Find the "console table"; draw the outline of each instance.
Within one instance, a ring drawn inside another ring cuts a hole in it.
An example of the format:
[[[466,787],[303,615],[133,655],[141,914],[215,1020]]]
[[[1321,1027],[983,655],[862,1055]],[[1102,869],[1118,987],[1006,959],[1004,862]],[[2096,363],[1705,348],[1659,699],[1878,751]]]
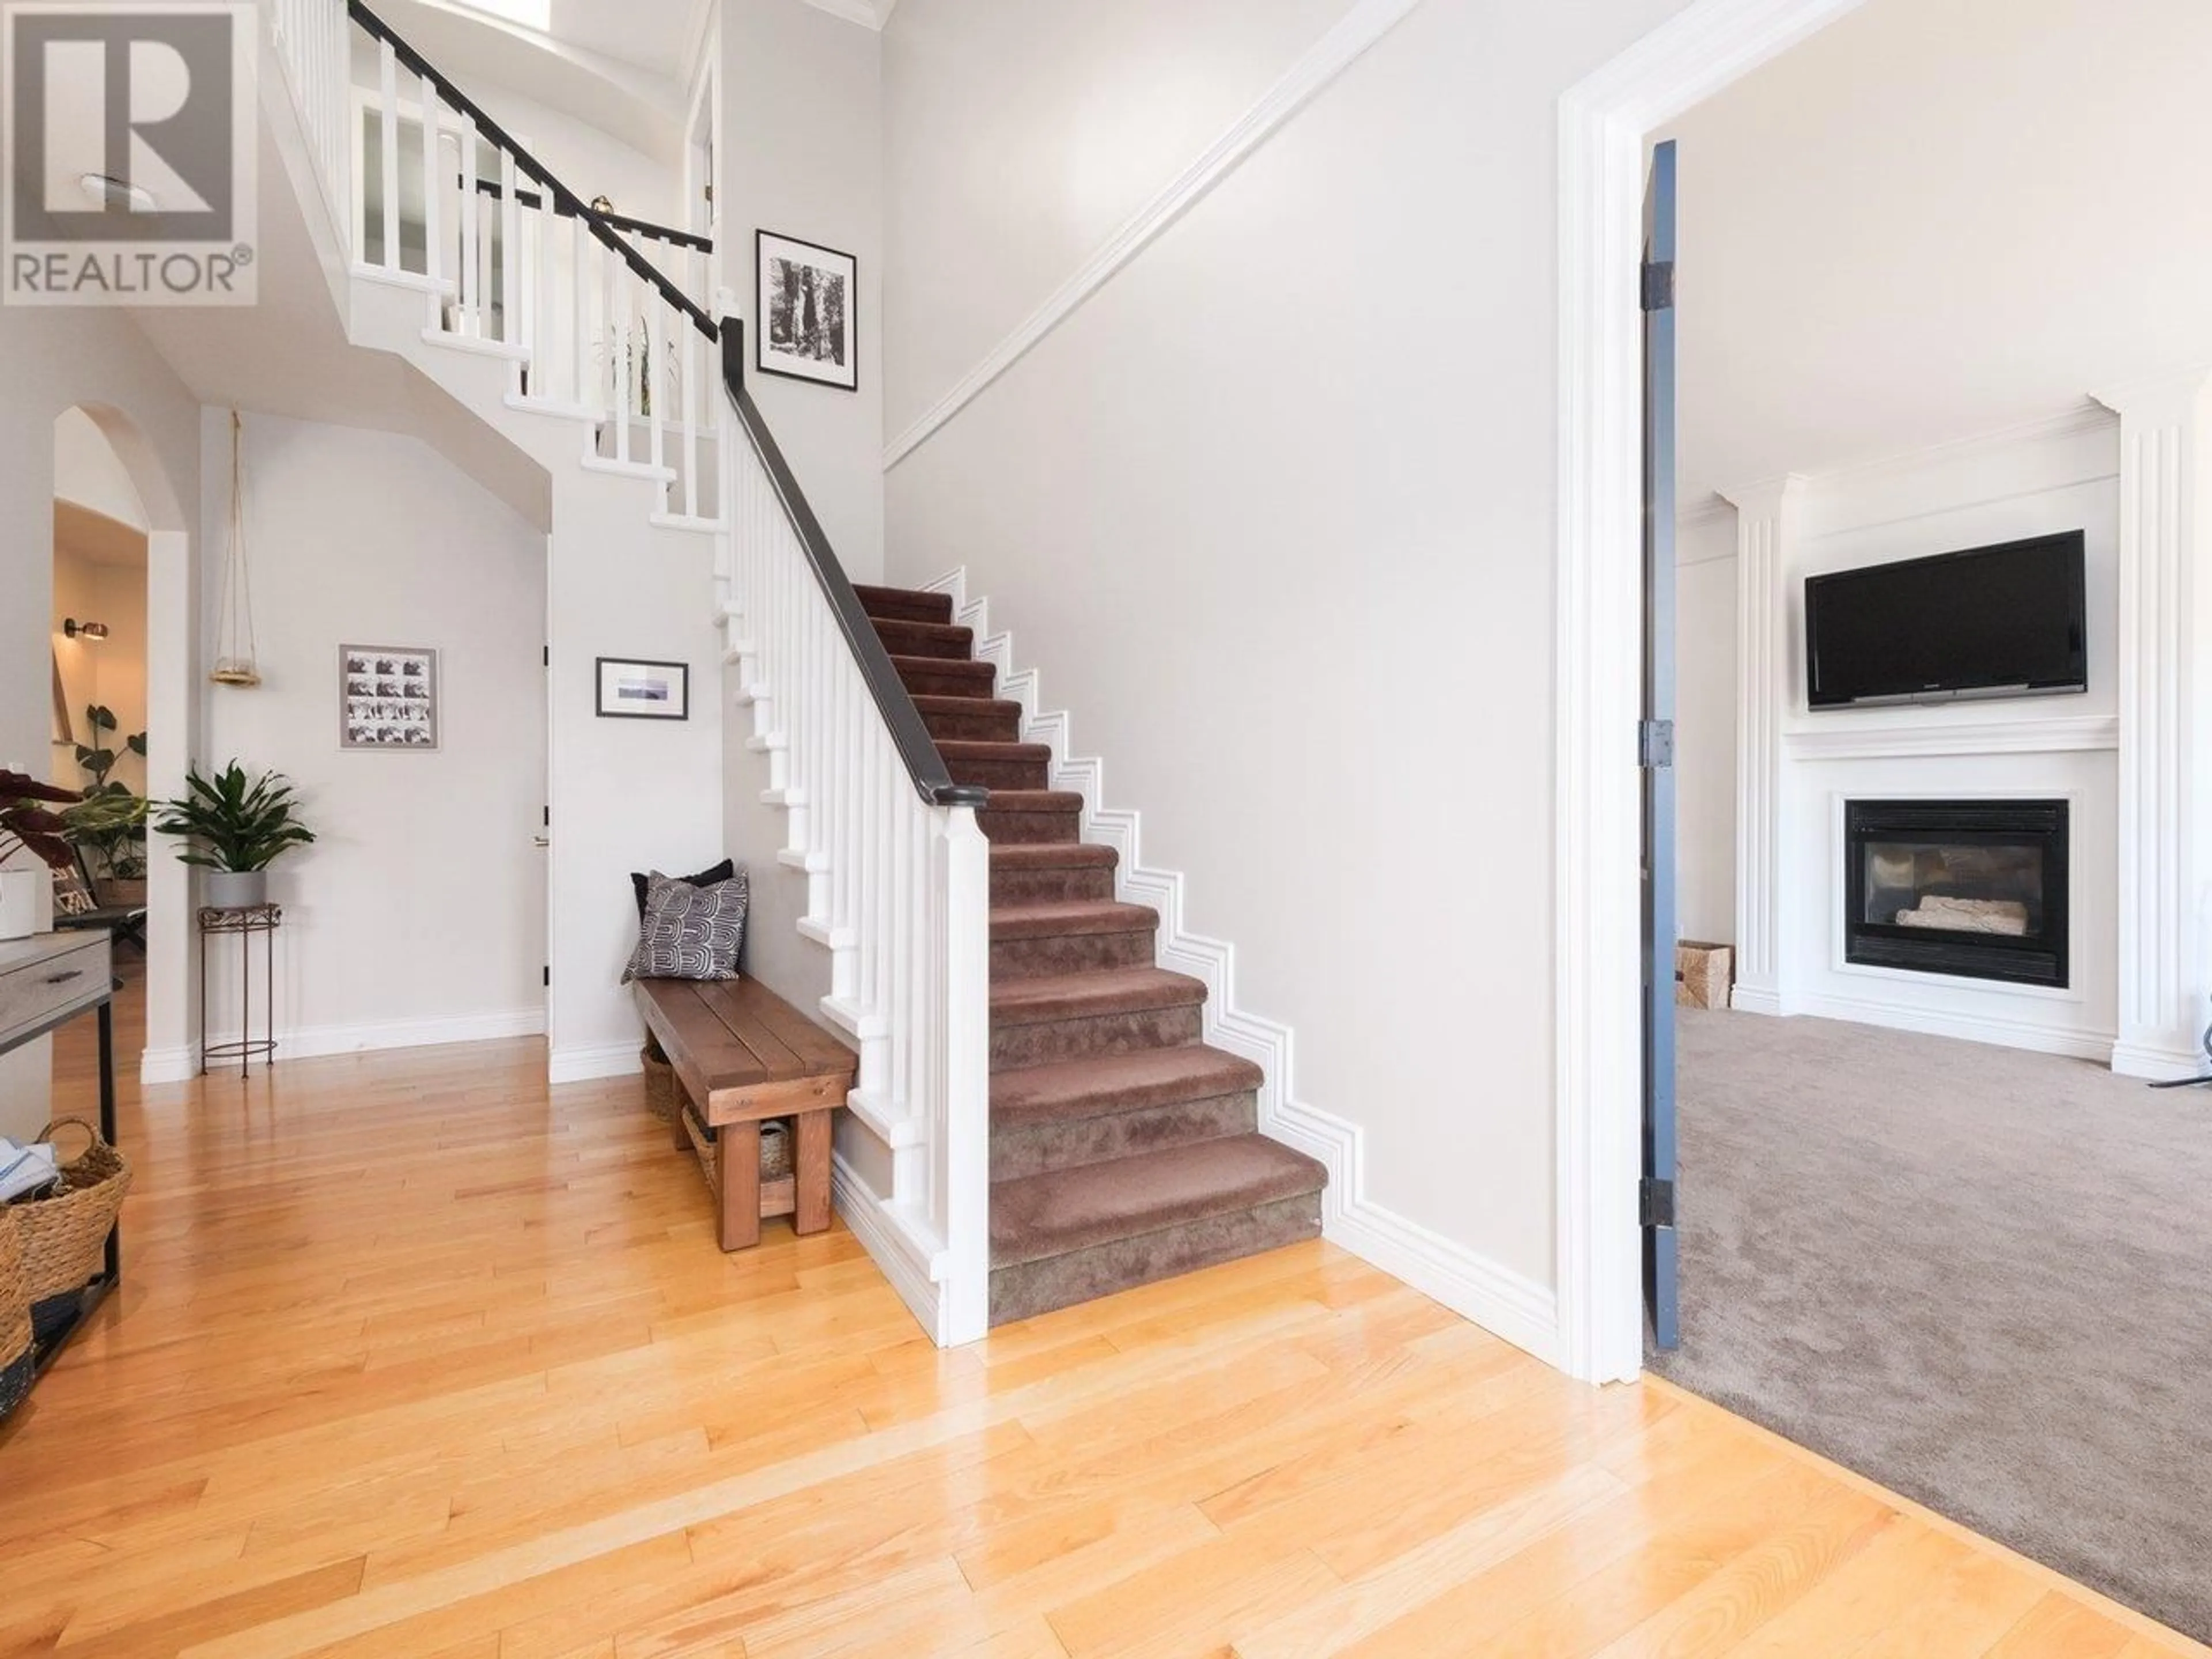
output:
[[[100,1134],[111,1146],[117,1144],[112,1000],[117,985],[112,972],[112,940],[107,933],[58,933],[0,943],[0,1054],[21,1047],[90,1012],[97,1013],[100,1122]],[[119,1220],[106,1239],[103,1271],[78,1292],[77,1305],[68,1320],[39,1342],[33,1363],[35,1375],[42,1375],[68,1341],[118,1284],[120,1272]]]

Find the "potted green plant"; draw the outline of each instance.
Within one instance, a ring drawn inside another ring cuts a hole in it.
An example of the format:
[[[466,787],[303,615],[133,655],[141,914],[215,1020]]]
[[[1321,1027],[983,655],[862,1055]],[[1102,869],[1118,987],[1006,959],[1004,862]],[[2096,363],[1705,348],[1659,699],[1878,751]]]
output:
[[[144,845],[150,803],[119,785],[116,793],[91,795],[60,812],[67,840],[84,852],[101,904],[112,906],[143,905],[146,885]]]
[[[159,833],[184,839],[183,861],[203,870],[202,902],[216,909],[246,908],[266,902],[266,868],[276,857],[295,846],[312,842],[316,837],[298,818],[294,786],[280,774],[269,772],[251,779],[235,760],[211,778],[194,769],[187,772],[185,795],[161,804],[153,827]]]
[[[75,858],[65,834],[65,821],[51,807],[73,805],[82,799],[76,792],[39,782],[22,773],[0,769],[0,866],[4,866],[18,854],[27,850],[55,871],[67,871]],[[39,885],[49,878],[39,869],[0,869],[0,940],[28,937],[37,927]]]
[[[130,733],[117,745],[112,737],[119,728],[114,712],[102,705],[91,705],[85,713],[93,743],[74,746],[76,761],[87,775],[82,803],[64,813],[69,839],[87,854],[86,861],[101,903],[117,906],[143,904],[145,899],[145,843],[148,803],[118,779],[110,775],[125,751],[143,757],[147,752],[146,732]]]

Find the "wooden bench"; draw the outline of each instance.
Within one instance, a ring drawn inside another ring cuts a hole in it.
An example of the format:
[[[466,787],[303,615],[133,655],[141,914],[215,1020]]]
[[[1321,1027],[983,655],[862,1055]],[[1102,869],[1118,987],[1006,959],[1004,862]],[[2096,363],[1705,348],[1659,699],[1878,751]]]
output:
[[[690,1108],[717,1135],[714,1165],[720,1249],[728,1251],[757,1243],[763,1217],[789,1214],[800,1235],[825,1230],[831,1218],[831,1112],[847,1101],[857,1065],[853,1052],[755,981],[640,980],[634,986],[644,1019],[665,1054]],[[782,1116],[793,1119],[793,1176],[763,1186],[760,1176],[760,1123]],[[680,1109],[674,1120],[674,1145],[690,1152],[690,1141]]]

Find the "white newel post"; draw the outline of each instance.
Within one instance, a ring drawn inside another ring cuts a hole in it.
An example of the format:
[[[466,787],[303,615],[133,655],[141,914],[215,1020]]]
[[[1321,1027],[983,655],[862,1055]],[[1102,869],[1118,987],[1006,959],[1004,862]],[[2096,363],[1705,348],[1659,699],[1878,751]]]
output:
[[[1782,738],[1786,714],[1796,703],[1787,574],[1792,568],[1805,480],[1794,473],[1722,494],[1737,508],[1737,787],[1735,871],[1737,978],[1731,1006],[1739,1010],[1776,1015],[1793,1012],[1795,975],[1790,882],[1802,874],[1789,868],[1790,842]]]
[[[944,1121],[937,1155],[943,1170],[949,1268],[940,1316],[942,1343],[955,1346],[978,1340],[988,1332],[989,1315],[989,1078],[988,845],[972,809],[960,807],[943,813],[942,874],[946,915],[945,1060],[942,1083]]]
[[[2212,577],[2205,567],[2212,532],[2203,497],[2212,434],[2212,371],[2198,368],[2096,394],[2121,421],[2121,513],[2118,589],[2118,1030],[2111,1066],[2124,1075],[2162,1079],[2193,1075],[2202,1069],[2201,1035],[2208,1021],[2201,887],[2212,872],[2202,843],[2212,827],[2212,764],[2200,752],[2212,735]]]

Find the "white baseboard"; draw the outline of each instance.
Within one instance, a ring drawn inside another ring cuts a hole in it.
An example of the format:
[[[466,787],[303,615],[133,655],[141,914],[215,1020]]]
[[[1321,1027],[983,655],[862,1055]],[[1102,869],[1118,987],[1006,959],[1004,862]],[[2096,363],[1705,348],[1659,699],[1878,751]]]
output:
[[[933,1341],[942,1341],[939,1333],[940,1297],[927,1255],[919,1253],[885,1203],[839,1153],[833,1152],[833,1201],[836,1211]]]
[[[1778,1018],[1783,1012],[1778,994],[1771,989],[1750,987],[1740,983],[1732,988],[1729,1006],[1733,1011]]]
[[[185,1083],[199,1075],[199,1047],[195,1042],[143,1049],[140,1061],[140,1082],[143,1086]]]
[[[408,1021],[367,1022],[279,1029],[275,1034],[278,1060],[314,1058],[362,1052],[438,1046],[542,1035],[545,1028],[544,1010],[540,1006],[500,1012]],[[141,1085],[159,1085],[189,1081],[200,1073],[200,1048],[197,1043],[146,1048],[140,1060]],[[216,1044],[238,1041],[239,1032],[211,1033],[210,1042]]]
[[[2115,1038],[2111,1032],[2068,1031],[2028,1022],[1930,1009],[1899,1007],[1889,1004],[1831,995],[1802,996],[1793,1013],[2107,1063],[2113,1054]]]
[[[278,1060],[323,1057],[360,1052],[436,1046],[543,1035],[546,1018],[542,1006],[520,1009],[417,1020],[349,1023],[278,1029],[275,1034]],[[210,1034],[210,1044],[238,1041],[240,1032]]]
[[[632,1037],[619,1042],[554,1047],[548,1055],[548,1081],[555,1085],[619,1077],[641,1073],[641,1038]]]
[[[2175,1081],[2203,1076],[2209,1068],[2204,1051],[2197,1048],[2133,1042],[2120,1039],[2110,1046],[2109,1066],[2117,1075],[2155,1081]]]
[[[967,600],[964,567],[927,585],[953,597],[956,620],[975,629],[976,655],[999,668],[1000,696],[1021,704],[1023,738],[1050,745],[1052,787],[1081,793],[1084,799],[1083,839],[1115,847],[1120,855],[1117,896],[1159,913],[1158,965],[1205,981],[1204,1040],[1255,1063],[1265,1074],[1258,1098],[1261,1132],[1322,1162],[1330,1176],[1323,1198],[1324,1237],[1553,1366],[1563,1364],[1556,1295],[1469,1248],[1416,1224],[1373,1200],[1364,1191],[1364,1131],[1359,1127],[1295,1097],[1293,1030],[1240,1007],[1237,998],[1234,945],[1193,932],[1185,925],[1182,873],[1146,867],[1141,860],[1139,813],[1103,807],[1103,759],[1071,757],[1068,713],[1039,711],[1036,672],[1015,672],[1011,634],[989,632],[987,602]]]
[[[1356,1198],[1333,1227],[1324,1230],[1328,1238],[1453,1310],[1555,1368],[1565,1369],[1555,1292],[1465,1247],[1363,1198]]]

